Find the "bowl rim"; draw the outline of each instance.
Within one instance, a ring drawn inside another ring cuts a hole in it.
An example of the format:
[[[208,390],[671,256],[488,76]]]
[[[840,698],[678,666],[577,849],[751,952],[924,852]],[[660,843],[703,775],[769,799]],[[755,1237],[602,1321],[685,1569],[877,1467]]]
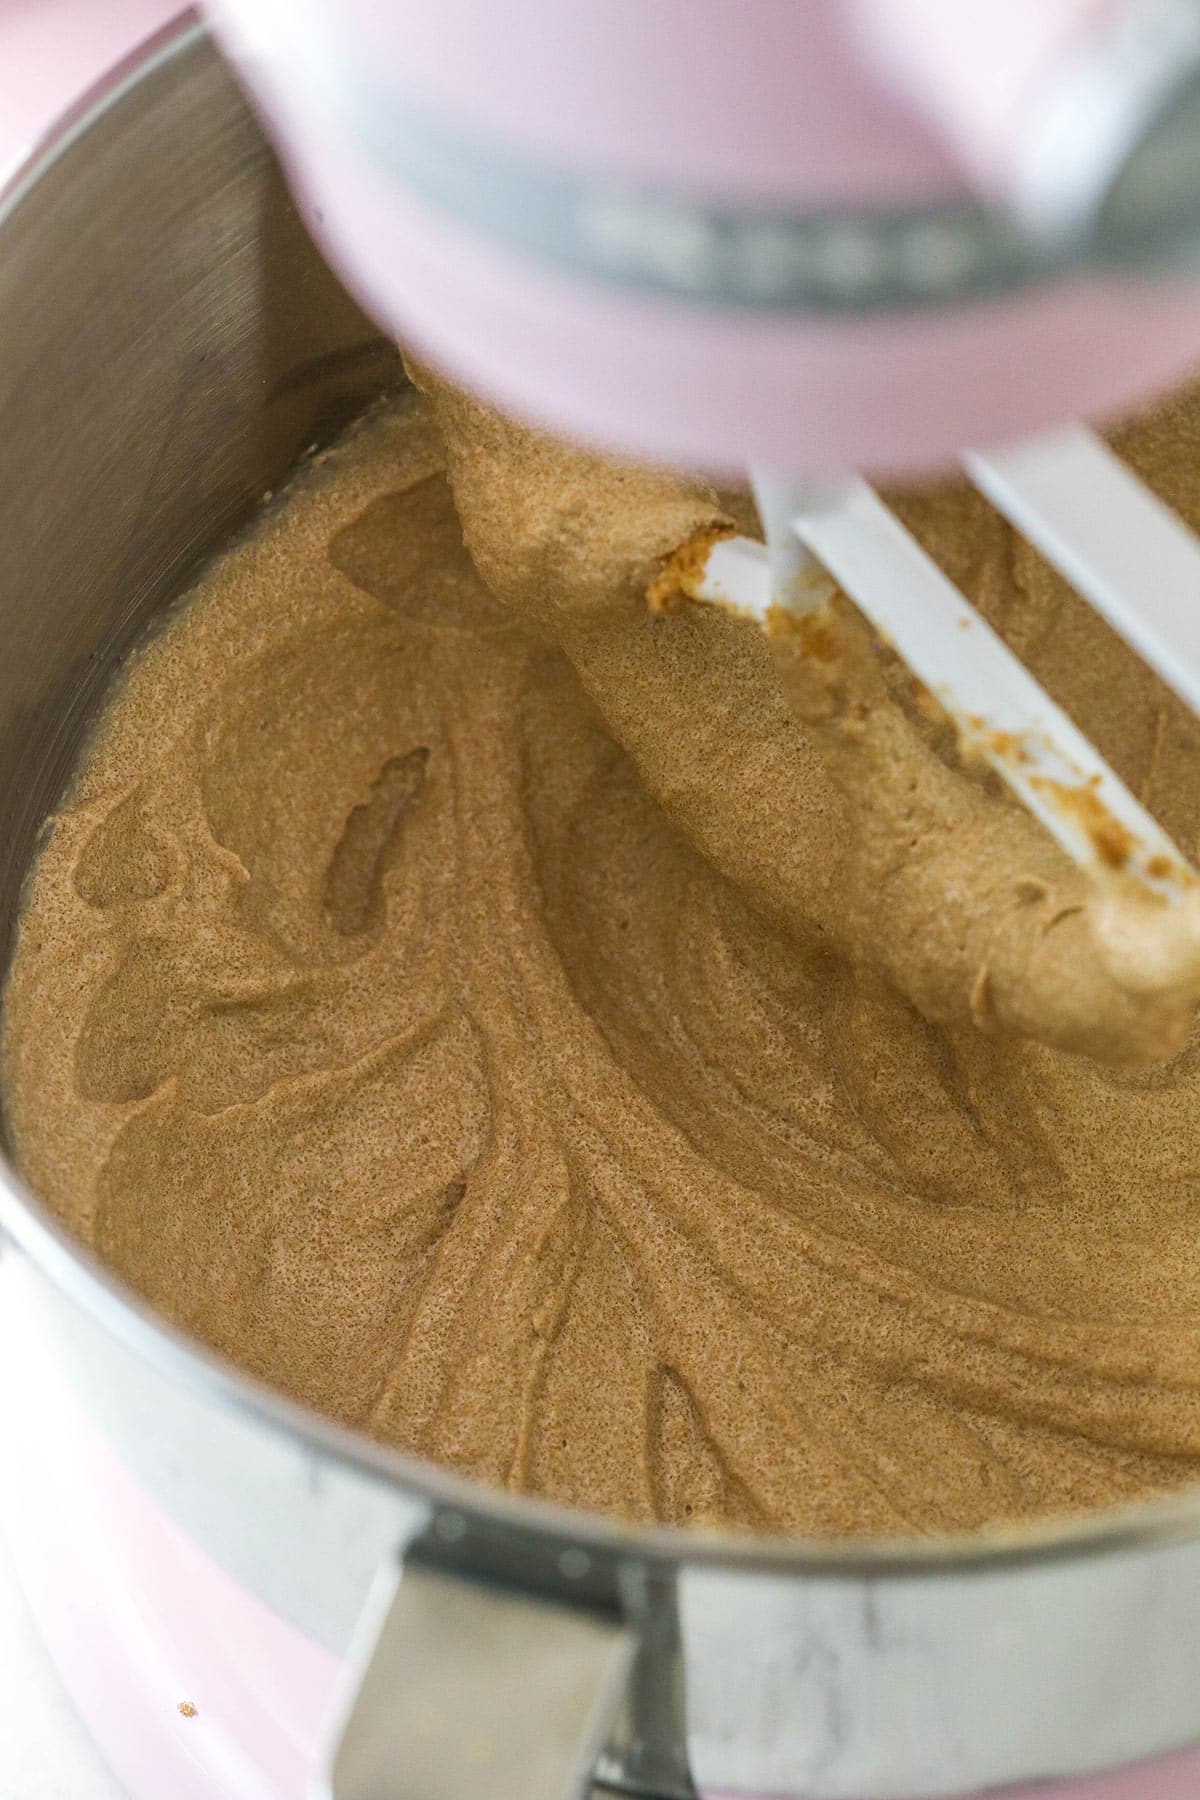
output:
[[[378,1442],[286,1398],[166,1321],[73,1235],[25,1185],[10,1161],[0,1152],[0,1254],[6,1237],[60,1293],[127,1350],[201,1398],[374,1482],[429,1504],[435,1526],[453,1519],[452,1540],[477,1528],[477,1543],[520,1543],[552,1555],[579,1549],[594,1557],[670,1571],[685,1565],[747,1575],[863,1579],[963,1576],[1175,1544],[1200,1537],[1200,1487],[1083,1516],[1051,1516],[1031,1523],[1001,1524],[929,1538],[877,1537],[821,1539],[639,1524],[537,1498],[509,1494]],[[51,168],[133,90],[189,56],[213,51],[213,37],[193,7],[136,47],[66,110],[7,174],[0,172],[0,254],[5,230]]]

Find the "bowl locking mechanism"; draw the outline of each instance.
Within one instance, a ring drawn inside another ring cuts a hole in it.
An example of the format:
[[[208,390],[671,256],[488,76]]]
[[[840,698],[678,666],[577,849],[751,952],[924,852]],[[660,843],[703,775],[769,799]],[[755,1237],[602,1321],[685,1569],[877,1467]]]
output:
[[[351,1645],[343,1689],[311,1793],[314,1800],[456,1800],[486,1794],[489,1800],[585,1800],[597,1790],[687,1800],[696,1794],[686,1768],[674,1594],[652,1592],[644,1575],[631,1570],[618,1595],[582,1592],[572,1600],[489,1578],[432,1532],[381,1565]],[[566,1549],[560,1559],[565,1568],[586,1553]]]

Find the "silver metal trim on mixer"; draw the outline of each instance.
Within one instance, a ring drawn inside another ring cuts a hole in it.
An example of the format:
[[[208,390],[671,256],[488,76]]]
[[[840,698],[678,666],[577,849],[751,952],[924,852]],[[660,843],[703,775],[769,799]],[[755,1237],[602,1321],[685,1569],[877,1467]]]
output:
[[[328,0],[242,0],[239,26],[273,58],[286,57],[288,77],[387,177],[484,239],[577,276],[702,305],[846,315],[962,304],[1089,272],[1155,265],[1175,273],[1200,259],[1200,9],[1195,0],[1124,0],[1105,33],[1065,63],[1061,80],[1031,108],[1010,209],[966,198],[910,207],[855,207],[797,212],[775,205],[731,205],[522,154],[382,85],[375,71],[354,56],[349,35],[338,31]]]
[[[344,1653],[378,1565],[397,1556],[631,1625],[643,1651],[603,1769],[631,1792],[684,1793],[689,1756],[698,1782],[728,1790],[808,1792],[816,1800],[947,1792],[1115,1765],[1200,1740],[1200,1493],[1075,1521],[926,1542],[816,1543],[638,1527],[492,1491],[358,1436],[285,1401],[165,1323],[73,1240],[7,1164],[0,1166],[0,1214],[35,1353],[56,1357],[115,1447],[155,1499],[218,1561],[302,1628]],[[319,263],[240,95],[196,25],[173,28],[103,88],[0,194],[0,429],[23,453],[6,459],[0,493],[0,927],[7,941],[41,824],[57,802],[102,690],[129,646],[313,440],[324,441],[400,373],[395,357]]]

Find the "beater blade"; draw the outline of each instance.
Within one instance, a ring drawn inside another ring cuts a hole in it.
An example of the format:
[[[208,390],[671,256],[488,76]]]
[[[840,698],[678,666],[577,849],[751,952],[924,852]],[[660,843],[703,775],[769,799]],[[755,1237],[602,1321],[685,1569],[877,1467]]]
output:
[[[1200,540],[1092,431],[1077,426],[993,453],[969,453],[962,461],[972,481],[989,500],[1096,609],[1187,705],[1200,712]]]
[[[823,605],[832,591],[829,578],[844,590],[955,723],[964,749],[985,759],[1079,866],[1099,875],[1131,877],[1155,894],[1174,900],[1195,886],[1195,875],[1176,846],[1085,737],[926,553],[869,485],[857,478],[822,491],[804,492],[771,482],[762,496],[771,549],[737,537],[715,543],[699,578],[685,588],[694,598],[720,605],[767,625],[773,607],[799,618]],[[782,520],[809,556],[797,557],[787,542]]]

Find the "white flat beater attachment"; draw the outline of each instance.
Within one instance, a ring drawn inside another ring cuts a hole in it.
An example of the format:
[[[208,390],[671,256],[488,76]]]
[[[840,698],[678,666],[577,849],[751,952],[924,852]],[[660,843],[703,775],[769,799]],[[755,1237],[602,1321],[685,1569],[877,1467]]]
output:
[[[1101,876],[1120,872],[1171,901],[1195,887],[1198,877],[1179,850],[1088,741],[865,482],[854,478],[820,491],[758,474],[753,482],[768,545],[737,537],[716,542],[690,594],[766,624],[772,607],[798,618],[820,609],[840,586],[956,724],[964,749],[984,757],[1079,866]],[[1080,427],[993,455],[968,454],[966,472],[987,497],[1093,605],[1184,701],[1200,712],[1200,541],[1097,437]]]

